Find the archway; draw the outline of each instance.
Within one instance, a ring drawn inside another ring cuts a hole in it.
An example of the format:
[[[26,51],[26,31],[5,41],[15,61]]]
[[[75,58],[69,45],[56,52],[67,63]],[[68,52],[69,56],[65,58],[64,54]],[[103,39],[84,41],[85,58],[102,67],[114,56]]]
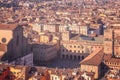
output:
[[[65,57],[64,53],[62,56],[63,60]]]
[[[72,55],[70,55],[70,59],[72,60]]]
[[[66,59],[70,58],[68,57],[70,56],[66,55]]]
[[[74,60],[78,59],[77,58],[75,54],[74,56]]]
[[[78,60],[80,60],[80,56],[78,56]]]

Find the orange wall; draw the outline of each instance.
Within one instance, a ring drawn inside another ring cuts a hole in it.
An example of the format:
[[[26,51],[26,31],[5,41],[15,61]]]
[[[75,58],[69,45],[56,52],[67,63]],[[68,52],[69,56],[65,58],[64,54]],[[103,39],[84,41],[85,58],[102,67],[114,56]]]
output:
[[[8,44],[10,40],[11,40],[13,36],[11,35],[13,35],[12,30],[0,30],[0,43],[4,43],[2,42],[2,38],[6,38],[6,40],[7,40],[5,44]]]

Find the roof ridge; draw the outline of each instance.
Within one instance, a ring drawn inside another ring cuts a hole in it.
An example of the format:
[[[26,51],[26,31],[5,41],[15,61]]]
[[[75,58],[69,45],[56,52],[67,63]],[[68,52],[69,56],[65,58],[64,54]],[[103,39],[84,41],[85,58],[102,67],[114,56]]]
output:
[[[101,55],[98,55],[102,50],[103,52],[103,48],[99,48],[101,49],[98,49],[98,51],[94,51],[92,55],[92,53],[85,58],[85,59],[80,62],[81,63],[82,63],[89,60],[97,55],[100,56]]]

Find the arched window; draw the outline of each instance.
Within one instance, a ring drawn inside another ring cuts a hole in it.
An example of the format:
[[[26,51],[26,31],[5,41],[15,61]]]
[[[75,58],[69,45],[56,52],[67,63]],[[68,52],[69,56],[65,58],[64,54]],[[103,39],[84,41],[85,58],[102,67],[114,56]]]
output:
[[[76,46],[73,47],[76,48]]]
[[[76,50],[73,51],[76,53]]]
[[[68,49],[66,49],[66,52],[68,52]]]
[[[81,52],[84,53],[84,51]]]

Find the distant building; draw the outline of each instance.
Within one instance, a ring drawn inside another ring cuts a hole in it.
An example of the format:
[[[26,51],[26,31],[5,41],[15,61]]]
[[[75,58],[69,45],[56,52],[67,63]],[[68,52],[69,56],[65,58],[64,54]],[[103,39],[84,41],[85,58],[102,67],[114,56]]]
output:
[[[82,26],[81,24],[79,31],[80,29],[79,34],[88,35],[88,31],[89,27],[86,25]]]
[[[101,69],[102,65],[100,64],[102,64],[103,54],[104,56],[103,49],[99,49],[97,50],[96,50],[88,56],[82,61],[80,62],[81,66],[82,67],[80,67],[82,71],[93,72],[95,73],[94,78],[96,79],[100,78],[102,70]],[[97,61],[96,62],[96,60],[97,60]]]
[[[9,62],[18,58],[25,56],[27,53],[28,55],[29,50],[28,52],[28,46],[26,38],[23,36],[23,30],[22,25],[10,24],[0,24],[0,48],[1,46],[0,50],[1,48],[0,52],[2,52],[1,55],[2,53],[1,60],[3,61],[7,61]]]
[[[34,59],[34,63],[37,64],[42,65],[46,65],[46,62],[48,62],[53,59],[57,57],[58,55],[58,53],[57,53],[59,49],[58,46],[58,44],[56,44],[50,43],[52,44],[49,43],[47,44],[34,44],[33,47]]]
[[[113,39],[114,37],[113,36],[114,34],[112,29],[108,30],[105,30],[104,35],[104,53],[107,54],[113,54],[114,53],[114,49],[113,46],[114,48],[113,44],[114,40]]]
[[[64,31],[66,32],[62,32],[62,40],[65,41],[69,41],[71,37],[71,31]]]
[[[28,74],[27,76],[26,70],[27,72],[27,67],[19,66],[17,66],[13,65],[15,66],[11,65],[7,65],[3,64],[1,65],[0,66],[0,79],[3,80],[16,80],[16,79],[20,80],[18,79],[23,80],[27,80]]]
[[[84,35],[73,34],[69,32],[71,31],[65,31],[67,32],[63,32],[62,35],[62,41],[60,42],[60,46],[61,58],[70,59],[77,60],[81,60],[85,58],[87,56],[92,52],[95,50],[103,47],[103,37],[92,37]]]
[[[44,26],[43,30],[46,31],[55,32],[59,32],[59,24],[45,24],[42,26]]]
[[[34,24],[29,24],[32,28],[32,29],[38,33],[45,31],[44,30],[44,26],[45,25],[36,23]]]
[[[44,35],[40,35],[40,43],[48,43],[52,41],[53,35],[49,34],[42,34]]]
[[[120,69],[120,64],[119,53],[117,52],[119,50],[119,39],[115,37],[119,37],[118,32],[119,34],[118,30],[114,29],[109,28],[111,29],[106,29],[104,32],[104,42],[103,49],[98,49],[94,50],[94,52],[87,56],[84,60],[80,62],[81,66],[81,70],[89,72],[92,71],[90,72],[95,72],[95,74],[94,78],[98,79],[99,78],[103,76],[103,74],[110,70],[117,71],[115,70],[119,71]],[[118,78],[119,80],[119,76],[116,74],[115,73],[113,74],[110,72],[108,73],[107,74],[109,75],[109,80],[110,78],[110,76],[111,76],[113,80],[114,78],[115,76],[117,80]],[[117,51],[116,48],[115,47],[117,46]],[[112,74],[110,75],[109,74],[109,73]],[[117,42],[118,44],[116,44]]]
[[[12,77],[14,76],[10,75],[10,68],[9,67],[5,68],[5,66],[2,70],[0,67],[0,80],[7,80],[7,79],[12,80],[13,78]],[[12,79],[10,79],[10,78],[11,78]]]

